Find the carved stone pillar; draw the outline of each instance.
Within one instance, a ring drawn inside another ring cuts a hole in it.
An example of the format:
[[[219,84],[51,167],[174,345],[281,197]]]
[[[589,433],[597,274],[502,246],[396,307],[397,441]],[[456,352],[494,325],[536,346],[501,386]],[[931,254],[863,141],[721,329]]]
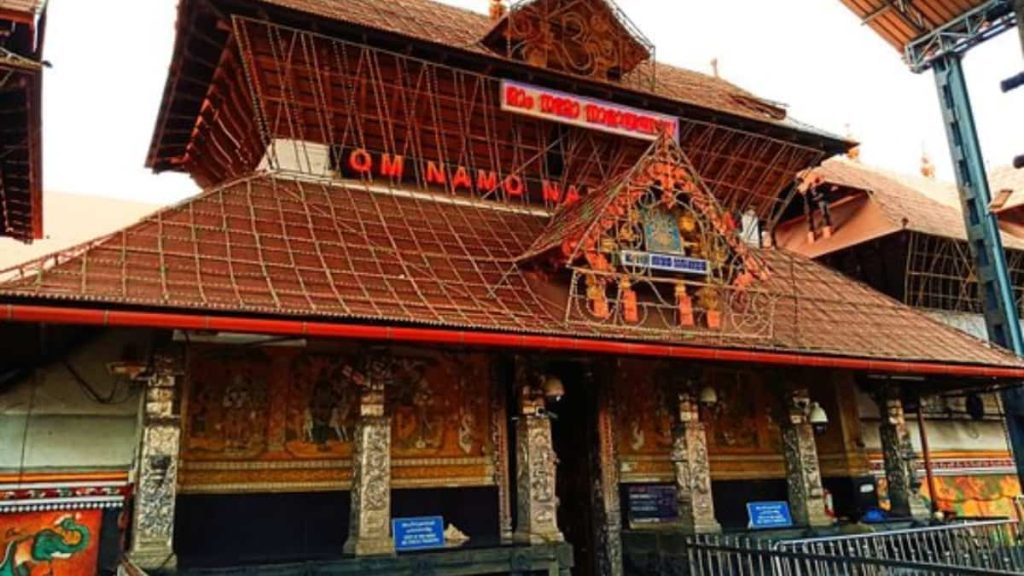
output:
[[[519,417],[516,423],[516,452],[517,472],[516,493],[517,519],[514,540],[519,543],[538,544],[565,541],[557,525],[556,467],[557,459],[552,443],[551,423],[545,411],[543,393],[535,386],[532,378],[523,362],[517,359],[516,366],[516,384],[519,395]]]
[[[826,514],[824,492],[822,485],[813,427],[809,420],[808,412],[811,404],[807,389],[798,389],[791,392],[787,399],[787,415],[782,427],[782,436],[790,507],[795,525],[811,527],[825,527],[833,524],[832,519]]]
[[[178,380],[183,375],[182,364],[178,356],[168,355],[156,358],[153,376],[146,382],[140,413],[140,442],[135,465],[135,491],[132,515],[133,528],[129,556],[135,564],[147,571],[175,570],[176,560],[173,549],[173,536],[181,423],[177,400]]]
[[[681,528],[688,533],[712,533],[721,531],[721,527],[716,520],[712,495],[710,471],[705,427],[699,418],[699,407],[693,395],[688,393],[681,393],[678,397],[677,411],[679,420],[673,428],[673,444],[671,456],[675,473],[677,496]]]
[[[915,456],[906,424],[903,406],[898,394],[892,389],[882,393],[877,400],[881,412],[880,437],[887,483],[891,514],[895,516],[922,518],[929,518],[928,510],[919,494],[920,485],[916,478],[916,469]]]
[[[391,465],[390,461],[391,423],[390,417],[385,414],[385,388],[391,377],[391,366],[385,356],[373,355],[367,361],[367,366],[361,378],[362,388],[354,444],[349,535],[344,547],[344,553],[358,556],[391,555],[395,553],[393,540],[390,534],[390,515]]]
[[[615,419],[612,398],[612,388],[615,383],[611,375],[616,372],[610,362],[602,362],[597,365],[604,377],[596,378],[592,366],[587,366],[584,376],[584,386],[597,388],[597,464],[595,468],[599,478],[595,483],[594,499],[597,505],[597,527],[596,542],[598,550],[598,573],[602,576],[623,576],[622,541],[622,523],[619,492],[619,465],[616,453],[614,426]]]

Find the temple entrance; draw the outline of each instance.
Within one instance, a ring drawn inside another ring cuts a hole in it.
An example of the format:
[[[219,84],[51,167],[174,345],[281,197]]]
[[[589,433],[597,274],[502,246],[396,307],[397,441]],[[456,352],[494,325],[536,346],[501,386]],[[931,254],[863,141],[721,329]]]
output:
[[[575,561],[574,575],[589,576],[597,574],[597,549],[595,516],[594,487],[599,478],[597,416],[598,411],[597,394],[594,383],[585,382],[583,376],[585,367],[577,363],[561,363],[549,366],[549,372],[561,379],[565,387],[565,396],[559,401],[548,406],[558,417],[552,421],[553,445],[558,458],[557,475],[557,495],[559,499],[558,523],[567,541],[573,546]]]

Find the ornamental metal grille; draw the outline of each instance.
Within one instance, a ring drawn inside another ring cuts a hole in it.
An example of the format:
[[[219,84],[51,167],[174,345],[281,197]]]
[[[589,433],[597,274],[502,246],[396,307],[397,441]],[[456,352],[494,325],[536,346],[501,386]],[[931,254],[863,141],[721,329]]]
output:
[[[250,125],[227,111],[249,108],[264,151],[279,139],[326,144],[341,152],[342,169],[347,153],[364,149],[375,162],[400,156],[409,163],[401,178],[403,187],[521,205],[556,207],[574,185],[582,193],[600,186],[634,166],[649,144],[645,141],[503,112],[500,108],[500,78],[460,67],[450,66],[261,21],[233,17],[235,47],[224,57],[218,78],[224,89],[215,89],[208,108],[210,121],[199,124],[194,141],[196,163],[203,161],[202,146],[250,153]],[[740,213],[751,210],[770,223],[788,199],[779,197],[797,171],[821,159],[821,151],[769,136],[682,118],[679,141],[712,195],[728,210]],[[523,180],[524,194],[511,194],[503,184],[510,176]],[[225,171],[221,162],[211,169],[219,180],[245,173],[239,168]],[[348,173],[342,176],[390,184],[399,179]],[[233,88],[241,77],[251,104]],[[560,193],[545,193],[545,183],[556,186]],[[229,54],[237,49],[239,63]],[[498,185],[490,186],[492,173]]]
[[[530,254],[543,254],[557,248],[573,273],[565,316],[568,323],[599,323],[637,331],[697,335],[717,332],[743,338],[771,338],[776,295],[760,289],[771,273],[764,261],[743,242],[737,222],[711,196],[676,143],[666,133],[631,170],[581,201],[556,213],[548,229],[531,248]]]

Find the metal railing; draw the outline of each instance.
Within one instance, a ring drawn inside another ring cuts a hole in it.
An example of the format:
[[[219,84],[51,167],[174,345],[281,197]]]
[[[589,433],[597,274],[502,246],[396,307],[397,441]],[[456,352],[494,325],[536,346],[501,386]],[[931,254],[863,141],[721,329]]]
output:
[[[1021,545],[1018,523],[1007,520],[966,523],[856,535],[778,541],[741,536],[705,535],[688,538],[686,550],[690,576],[805,576],[818,575],[865,576],[1021,574],[1024,570],[1024,550]]]
[[[777,549],[816,555],[836,556],[918,562],[973,568],[1006,570],[1019,572],[1024,571],[1024,565],[1018,524],[1011,520],[968,522],[867,534],[783,541],[775,543]]]

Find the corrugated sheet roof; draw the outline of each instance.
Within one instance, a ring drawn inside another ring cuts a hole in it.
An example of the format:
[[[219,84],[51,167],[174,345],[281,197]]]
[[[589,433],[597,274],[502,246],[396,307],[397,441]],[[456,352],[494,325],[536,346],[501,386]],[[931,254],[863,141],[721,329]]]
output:
[[[988,0],[919,0],[900,2],[889,0],[841,0],[843,4],[852,11],[887,42],[902,53],[905,46],[911,41],[971,10],[986,3]],[[906,10],[901,10],[899,5],[907,5]]]
[[[666,337],[634,332],[596,322],[584,325],[565,321],[566,286],[547,276],[516,265],[514,260],[528,249],[547,224],[547,218],[482,203],[456,202],[448,196],[429,199],[400,191],[372,191],[358,186],[285,180],[269,176],[254,176],[210,191],[98,241],[68,253],[39,271],[0,284],[2,300],[97,302],[153,308],[377,321],[583,337],[665,341]],[[799,255],[771,249],[760,254],[773,273],[762,288],[776,297],[773,334],[766,340],[728,337],[710,332],[707,338],[679,335],[666,338],[679,344],[821,353],[851,357],[994,365],[1020,366],[1020,361]]]

